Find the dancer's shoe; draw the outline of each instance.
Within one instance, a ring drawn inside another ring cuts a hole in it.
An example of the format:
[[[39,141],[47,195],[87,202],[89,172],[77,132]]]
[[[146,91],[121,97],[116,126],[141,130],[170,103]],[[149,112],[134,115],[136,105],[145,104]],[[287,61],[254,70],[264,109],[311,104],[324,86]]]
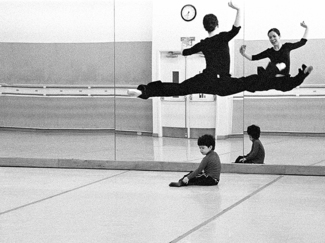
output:
[[[313,66],[308,66],[308,67],[304,69],[304,73],[309,75],[313,70]]]
[[[128,95],[131,96],[137,97],[143,94],[142,93],[140,90],[136,89],[128,89],[127,92]]]

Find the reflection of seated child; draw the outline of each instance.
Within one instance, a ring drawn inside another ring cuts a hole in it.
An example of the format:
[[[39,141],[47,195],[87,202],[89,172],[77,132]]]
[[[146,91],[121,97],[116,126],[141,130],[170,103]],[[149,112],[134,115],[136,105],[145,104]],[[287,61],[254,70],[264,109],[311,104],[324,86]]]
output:
[[[197,169],[187,174],[177,182],[173,182],[168,185],[174,187],[178,187],[190,185],[200,185],[204,186],[217,185],[219,181],[220,177],[221,167],[220,159],[217,153],[214,151],[215,147],[215,138],[211,135],[204,135],[198,138],[198,145],[201,153],[206,156],[202,160]]]
[[[259,127],[255,125],[252,125],[247,128],[247,132],[249,136],[249,138],[252,142],[252,147],[250,153],[244,156],[240,156],[236,159],[235,163],[245,163],[258,164],[262,164],[264,163],[265,153],[264,147],[259,139],[260,135],[260,127]]]

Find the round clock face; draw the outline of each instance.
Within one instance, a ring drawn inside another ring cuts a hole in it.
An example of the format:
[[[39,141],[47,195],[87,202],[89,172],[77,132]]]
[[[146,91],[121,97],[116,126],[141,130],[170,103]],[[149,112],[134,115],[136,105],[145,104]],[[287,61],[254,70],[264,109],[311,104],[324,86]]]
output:
[[[192,5],[188,4],[184,6],[181,10],[181,18],[182,16],[183,20],[187,21],[191,21],[196,17],[197,11],[196,13],[196,8]]]

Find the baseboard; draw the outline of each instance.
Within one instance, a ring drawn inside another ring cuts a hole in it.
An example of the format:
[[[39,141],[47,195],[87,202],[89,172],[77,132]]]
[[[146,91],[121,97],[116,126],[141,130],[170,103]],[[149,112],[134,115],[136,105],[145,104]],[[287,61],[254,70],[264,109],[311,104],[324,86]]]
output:
[[[177,162],[169,161],[171,162],[155,161],[120,161],[98,160],[88,160],[66,159],[55,159],[33,158],[0,158],[0,167],[23,167],[46,168],[79,169],[96,169],[119,170],[129,170],[152,171],[174,171],[185,172],[197,169],[198,163],[182,162]],[[222,173],[260,174],[287,175],[320,176],[325,176],[325,166],[305,166],[289,165],[243,164],[233,164],[222,164]]]

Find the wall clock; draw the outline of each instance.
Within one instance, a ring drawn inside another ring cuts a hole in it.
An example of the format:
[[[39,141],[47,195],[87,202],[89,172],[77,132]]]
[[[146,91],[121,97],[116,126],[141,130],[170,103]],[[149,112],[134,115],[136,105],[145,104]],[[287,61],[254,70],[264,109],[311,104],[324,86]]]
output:
[[[188,22],[193,20],[196,17],[197,13],[196,9],[193,5],[189,4],[185,4],[181,10],[181,16],[183,20]]]

